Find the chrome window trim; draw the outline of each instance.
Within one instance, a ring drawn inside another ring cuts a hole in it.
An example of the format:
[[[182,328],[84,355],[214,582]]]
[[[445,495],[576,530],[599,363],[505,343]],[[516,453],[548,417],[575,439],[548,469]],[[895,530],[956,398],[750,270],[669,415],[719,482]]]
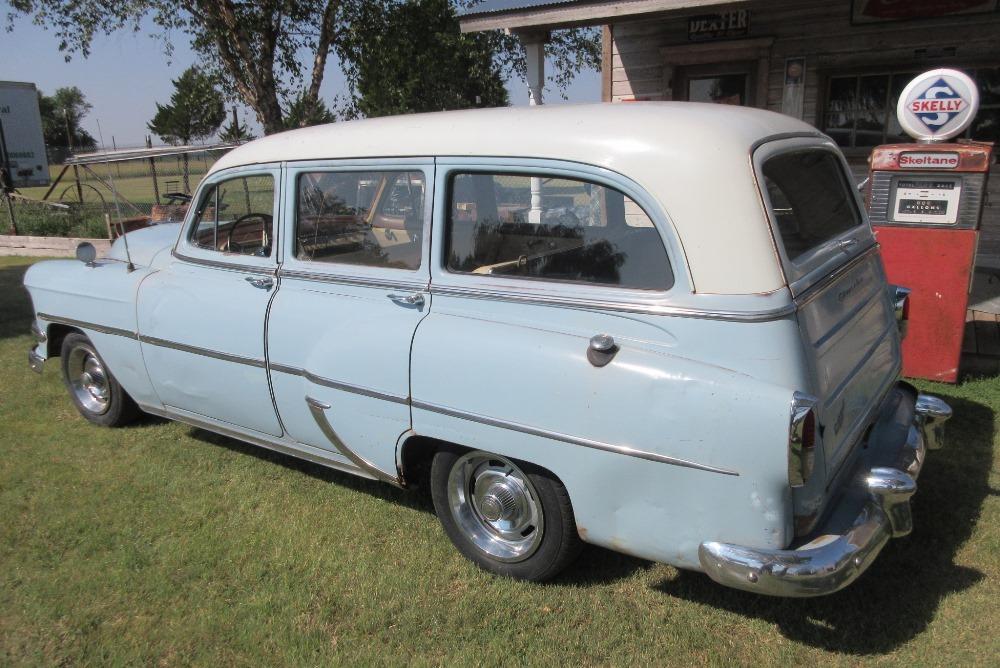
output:
[[[176,249],[171,250],[171,255],[178,260],[196,265],[262,275],[276,275],[276,267],[265,267],[254,265],[248,265],[218,260],[213,260],[198,258],[184,254]],[[247,256],[242,256],[223,254],[224,257],[249,257]]]
[[[572,308],[582,310],[606,310],[653,315],[666,315],[690,318],[752,323],[773,321],[783,319],[795,313],[797,309],[795,304],[789,304],[781,307],[756,311],[728,311],[700,309],[653,302],[629,302],[595,299],[577,298],[552,294],[527,294],[522,292],[502,291],[490,288],[479,288],[436,285],[432,283],[429,290],[432,295],[463,297],[477,299],[486,299]]]
[[[330,379],[316,375],[304,369],[284,364],[271,362],[268,366],[269,370],[302,377],[315,384],[350,393],[387,401],[394,403],[406,405],[410,404],[410,398],[386,393],[360,386]]]
[[[428,289],[428,282],[426,278],[411,280],[395,280],[354,275],[352,276],[315,271],[306,271],[295,269],[287,269],[283,267],[278,270],[278,276],[283,278],[348,285],[359,287],[368,287],[389,290],[404,290],[423,291]]]
[[[502,420],[482,415],[417,400],[413,400],[411,404],[413,408],[420,409],[482,424],[589,448],[665,464],[733,476],[740,476],[738,472],[726,469],[641,450],[625,445],[610,444]]]
[[[102,325],[95,323],[57,316],[44,313],[38,313],[37,318],[51,323],[68,325],[101,333],[133,339],[139,338],[136,333],[128,330]]]
[[[868,260],[871,255],[878,252],[879,247],[879,243],[874,243],[860,252],[848,262],[840,266],[820,280],[816,281],[794,299],[797,308],[803,307],[818,297],[824,290],[828,286],[837,280],[844,274],[852,270],[860,264]]]
[[[140,334],[138,337],[141,342],[156,346],[180,351],[211,358],[245,365],[258,368],[266,368],[266,363],[263,359],[250,358],[204,348],[189,345]]]

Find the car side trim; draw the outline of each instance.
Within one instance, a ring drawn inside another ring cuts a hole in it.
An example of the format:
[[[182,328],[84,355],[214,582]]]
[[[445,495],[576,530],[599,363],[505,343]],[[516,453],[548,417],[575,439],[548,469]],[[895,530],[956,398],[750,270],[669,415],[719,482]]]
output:
[[[641,450],[625,445],[610,444],[501,420],[490,417],[420,401],[412,400],[412,408],[421,409],[486,425],[559,441],[566,443],[666,464],[726,475],[739,476],[738,472],[656,453]]]
[[[265,360],[260,359],[250,358],[185,344],[140,334],[138,338],[141,342],[160,347],[177,350],[206,357],[245,365],[260,368],[266,368]]]
[[[366,477],[372,476],[350,463],[324,457],[283,443],[269,438],[253,435],[242,430],[227,428],[210,421],[198,419],[192,416],[172,411],[168,409],[145,405],[139,406],[143,412],[187,424],[193,427],[215,433],[247,443],[334,469]]]
[[[332,406],[306,395],[305,400],[314,419],[324,435],[339,452],[359,468],[378,480],[402,487],[402,481],[400,476],[386,473],[347,446],[339,436],[328,419],[326,412]]]
[[[278,363],[269,363],[270,370],[291,375],[300,376],[313,383],[334,389],[400,404],[409,404],[410,398],[386,393],[361,386],[341,382],[316,375],[304,369]]]
[[[95,323],[43,313],[38,313],[37,318],[51,323],[68,325],[101,333],[113,335],[133,339],[138,338],[136,333],[128,330],[102,325]]]
[[[193,257],[173,249],[171,253],[173,257],[181,261],[197,265],[256,274],[275,276],[276,272],[276,267],[265,267],[235,263],[218,260],[212,260]]]
[[[666,304],[575,298],[541,294],[528,294],[511,291],[502,291],[486,288],[457,287],[436,285],[432,283],[430,287],[430,294],[477,299],[488,299],[590,310],[600,309],[654,315],[663,315],[701,319],[754,323],[779,320],[794,314],[798,309],[794,303],[776,308],[757,311],[717,311],[675,306]]]
[[[428,289],[428,281],[424,279],[404,280],[387,280],[383,278],[371,278],[359,276],[350,276],[311,271],[292,270],[281,268],[277,275],[282,278],[347,285],[361,287],[369,287],[390,290],[405,290],[422,291]]]

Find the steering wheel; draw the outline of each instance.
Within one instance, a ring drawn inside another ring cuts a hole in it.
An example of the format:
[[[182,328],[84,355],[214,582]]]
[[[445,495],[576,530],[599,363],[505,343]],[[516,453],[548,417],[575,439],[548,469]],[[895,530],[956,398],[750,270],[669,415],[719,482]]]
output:
[[[236,252],[242,254],[247,254],[245,249],[250,248],[254,249],[252,254],[256,255],[262,253],[270,247],[270,230],[272,225],[273,219],[272,215],[261,213],[248,213],[236,219],[230,227],[227,238],[226,245],[227,252]],[[262,228],[261,241],[260,245],[242,244],[233,240],[234,233],[238,226],[248,220],[259,219],[262,221]]]

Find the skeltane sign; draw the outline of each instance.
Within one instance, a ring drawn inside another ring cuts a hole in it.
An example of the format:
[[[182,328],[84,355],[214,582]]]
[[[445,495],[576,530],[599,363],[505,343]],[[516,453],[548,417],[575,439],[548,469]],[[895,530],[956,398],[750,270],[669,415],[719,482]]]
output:
[[[906,86],[899,98],[897,113],[901,127],[911,136],[918,140],[928,142],[943,141],[959,135],[971,124],[978,110],[979,102],[978,88],[973,80],[962,72],[949,69],[938,69],[919,75]]]

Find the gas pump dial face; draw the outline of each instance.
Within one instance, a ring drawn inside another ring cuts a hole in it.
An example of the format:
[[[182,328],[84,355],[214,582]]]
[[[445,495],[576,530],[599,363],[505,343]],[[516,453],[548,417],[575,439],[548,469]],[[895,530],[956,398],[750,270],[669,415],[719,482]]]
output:
[[[938,69],[921,74],[911,81],[901,93],[897,107],[897,113],[900,124],[904,131],[917,140],[930,142],[947,140],[960,134],[971,124],[978,110],[979,94],[976,83],[964,73],[950,69]]]

